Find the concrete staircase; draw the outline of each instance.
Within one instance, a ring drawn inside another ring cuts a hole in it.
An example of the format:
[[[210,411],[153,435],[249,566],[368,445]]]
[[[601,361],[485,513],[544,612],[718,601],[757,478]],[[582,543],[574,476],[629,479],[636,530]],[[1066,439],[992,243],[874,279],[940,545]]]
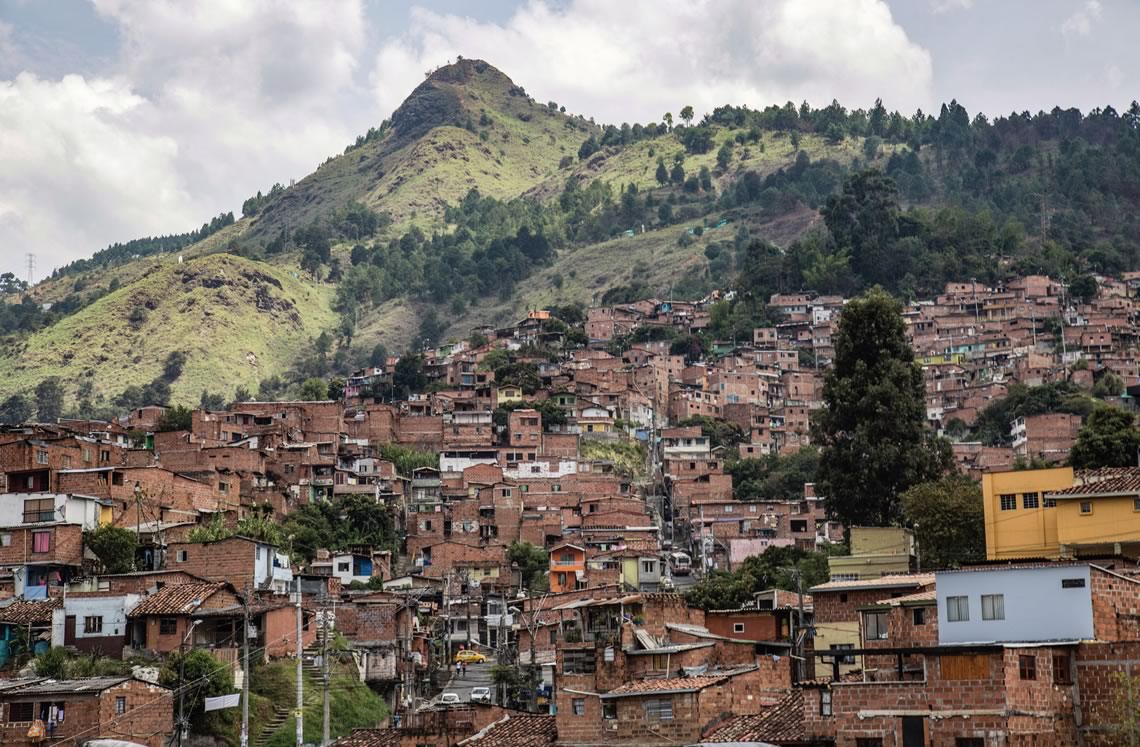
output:
[[[284,725],[291,715],[290,709],[275,705],[273,717],[263,725],[260,731],[251,741],[253,747],[265,747],[274,733]]]

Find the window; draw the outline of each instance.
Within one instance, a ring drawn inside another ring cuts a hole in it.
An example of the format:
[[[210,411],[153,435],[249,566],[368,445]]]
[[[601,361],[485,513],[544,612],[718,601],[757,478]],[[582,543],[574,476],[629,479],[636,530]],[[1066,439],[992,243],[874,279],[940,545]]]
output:
[[[31,722],[34,718],[34,703],[9,703],[9,709],[8,720],[11,723],[24,722]]]
[[[44,465],[48,464],[48,455],[47,451],[43,450],[36,450],[36,463],[39,464]]]
[[[912,619],[913,625],[918,626],[925,625],[926,608],[922,607],[917,607],[912,609]]]
[[[673,712],[671,699],[666,700],[650,700],[645,702],[644,706],[647,720],[654,721],[671,721],[673,718]]]
[[[1053,680],[1055,684],[1068,685],[1072,685],[1070,656],[1068,652],[1054,652],[1052,658]]]
[[[1085,579],[1081,578],[1073,578],[1071,579],[1062,579],[1061,586],[1063,589],[1076,588],[1085,588]]]
[[[745,623],[733,623],[733,633],[745,633]]]
[[[802,533],[808,531],[806,520],[790,520],[790,530],[794,533]]]
[[[573,698],[572,703],[573,714],[576,716],[585,716],[585,699],[581,698]]]
[[[1038,508],[1039,503],[1038,499],[1039,497],[1037,492],[1023,494],[1022,503],[1024,509],[1034,509]]]
[[[869,613],[864,613],[864,636],[865,640],[884,640],[888,638],[887,623],[887,614],[882,612],[871,612]]]
[[[51,532],[46,531],[32,532],[33,544],[32,553],[46,553],[51,551]]]
[[[163,635],[171,635],[176,633],[177,629],[177,622],[176,618],[160,618],[159,623],[159,633]]]
[[[669,658],[667,655],[653,655],[652,660],[653,669],[663,671],[668,668]]]
[[[852,655],[836,656],[835,658],[839,664],[848,665],[855,665],[855,657]],[[854,644],[830,644],[830,650],[835,651],[850,650],[854,648]]]
[[[224,482],[219,482],[219,491],[223,493],[229,492],[228,491],[228,483]]]
[[[1140,511],[1140,498],[1134,498],[1134,510],[1136,511]]]
[[[1021,680],[1037,680],[1036,663],[1036,655],[1019,655],[1019,676]]]
[[[978,737],[957,737],[955,740],[955,747],[985,747],[985,742],[984,738]]]
[[[1082,515],[1091,515],[1093,511],[1092,502],[1090,501],[1081,501],[1079,505],[1079,513]]]
[[[832,692],[828,689],[820,690],[820,716],[832,716]]]
[[[1057,504],[1056,499],[1050,498],[1045,498],[1043,501],[1043,508],[1055,508]]]
[[[84,633],[86,634],[101,633],[103,628],[103,620],[102,616],[86,616],[84,619]]]
[[[994,594],[992,595],[982,595],[981,599],[982,607],[982,620],[1004,620],[1004,595],[1000,594]]]
[[[1003,511],[1012,510],[1016,510],[1016,495],[1012,494],[1002,494],[1000,497],[1000,509]]]
[[[50,522],[55,520],[55,502],[53,498],[45,499],[32,499],[24,501],[24,510],[23,519],[24,523]]]
[[[734,506],[730,505],[725,505],[724,508],[724,512],[727,513],[733,513],[735,509]]]
[[[177,562],[186,562],[188,558],[188,550],[178,550],[177,553]]]
[[[960,622],[969,620],[968,601],[968,597],[964,596],[955,596],[946,598],[947,610],[947,618],[948,622]]]
[[[589,650],[571,650],[564,652],[564,673],[591,674],[595,672],[595,651],[591,649]]]
[[[642,561],[642,572],[644,573],[651,574],[655,572],[655,561],[648,560],[646,561]]]
[[[839,603],[847,603],[848,599],[848,595],[845,593],[841,593],[839,596]],[[857,580],[855,579],[843,579],[846,580]]]
[[[347,562],[338,562],[338,572],[347,572],[350,570],[349,566],[351,565]]]
[[[63,469],[70,469],[72,466],[72,461],[70,455],[63,455],[62,458],[61,465]]]
[[[883,747],[883,742],[881,738],[856,738],[855,743],[856,747]]]
[[[549,631],[549,643],[552,645],[556,645],[557,641],[557,630],[558,629],[554,628]]]
[[[603,718],[609,720],[617,719],[617,703],[613,700],[606,700],[602,702]]]
[[[12,534],[8,533],[2,533],[0,536],[0,546],[6,547],[11,545]]]
[[[125,714],[126,710],[126,696],[117,696],[115,703],[115,715],[121,715]]]

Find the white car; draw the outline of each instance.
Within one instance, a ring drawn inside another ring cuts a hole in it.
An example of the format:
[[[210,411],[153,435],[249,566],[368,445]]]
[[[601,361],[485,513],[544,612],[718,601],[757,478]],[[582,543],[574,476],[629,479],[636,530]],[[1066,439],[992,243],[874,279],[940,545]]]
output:
[[[461,698],[457,693],[451,692],[445,692],[441,694],[439,702],[446,705],[461,703]]]
[[[486,687],[472,687],[470,695],[470,701],[477,703],[491,703],[491,695],[490,688]]]

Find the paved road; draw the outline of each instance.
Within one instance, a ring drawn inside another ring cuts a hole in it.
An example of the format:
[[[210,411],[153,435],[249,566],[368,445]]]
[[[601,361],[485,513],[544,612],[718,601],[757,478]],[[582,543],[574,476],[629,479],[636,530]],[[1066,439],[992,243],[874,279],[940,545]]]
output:
[[[469,664],[465,675],[456,676],[453,665],[451,671],[451,676],[443,692],[447,693],[453,692],[458,694],[463,702],[469,701],[471,689],[477,686],[484,686],[491,689],[493,699],[495,694],[495,688],[492,681],[490,671],[493,663],[489,661],[481,664]]]

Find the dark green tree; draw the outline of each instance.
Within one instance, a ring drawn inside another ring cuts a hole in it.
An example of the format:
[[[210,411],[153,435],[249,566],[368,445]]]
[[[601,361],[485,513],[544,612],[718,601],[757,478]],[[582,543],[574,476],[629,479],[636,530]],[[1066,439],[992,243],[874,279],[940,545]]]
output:
[[[397,361],[393,375],[393,384],[396,399],[406,399],[412,393],[421,392],[427,385],[427,378],[423,371],[423,357],[417,354],[407,353]]]
[[[319,378],[314,377],[306,380],[302,383],[299,395],[300,399],[304,401],[321,401],[326,399],[328,391],[328,386],[324,380]]]
[[[512,566],[517,565],[521,575],[523,588],[538,591],[546,588],[546,581],[545,574],[549,567],[549,557],[546,551],[542,548],[525,541],[515,541],[508,547],[508,559]]]
[[[725,142],[718,151],[716,159],[718,168],[722,170],[726,169],[731,162],[733,151],[732,145],[728,142]]]
[[[733,494],[741,501],[785,501],[802,499],[805,483],[815,483],[819,461],[819,451],[813,447],[805,447],[787,455],[771,454],[755,459],[741,459],[728,464],[725,469],[733,478]]]
[[[879,287],[852,301],[842,310],[834,340],[834,362],[824,377],[823,406],[812,425],[812,440],[821,450],[819,481],[831,515],[847,526],[888,526],[902,519],[900,497],[910,486],[939,478],[953,466],[948,442],[933,438],[925,424],[925,396],[922,370],[914,363],[914,353],[906,337],[900,303]]]
[[[796,588],[795,572],[802,574],[802,587],[806,589],[828,580],[827,553],[809,552],[793,547],[770,547],[764,553],[746,558],[737,568],[730,571],[715,571],[690,588],[685,595],[688,604],[707,610],[718,609],[734,609],[752,601],[754,593],[773,588],[792,590]]]
[[[33,414],[33,409],[27,398],[23,395],[19,394],[8,396],[0,405],[0,423],[7,424],[19,424],[23,423],[31,418]]]
[[[852,270],[867,283],[893,287],[906,271],[905,254],[898,252],[899,228],[899,208],[897,188],[893,180],[875,169],[856,173],[845,182],[841,194],[829,196],[821,212],[827,227],[839,249],[850,253]]]
[[[1107,467],[1128,467],[1135,466],[1140,455],[1140,433],[1135,426],[1135,416],[1122,409],[1098,403],[1084,423],[1070,452],[1070,462],[1075,468],[1088,469]]]
[[[112,574],[127,573],[135,570],[135,561],[138,544],[137,534],[127,529],[110,525],[106,525],[84,533],[84,545],[98,558],[105,572]]]
[[[192,425],[192,411],[188,408],[180,405],[176,405],[167,409],[160,418],[156,426],[156,432],[187,431],[191,429]]]
[[[43,423],[50,423],[58,419],[62,415],[64,394],[63,389],[58,378],[50,377],[40,382],[35,389],[36,411],[37,419]]]
[[[676,424],[680,427],[700,426],[702,435],[710,439],[710,447],[733,447],[745,440],[746,435],[742,428],[735,423],[713,417],[697,415],[681,420]]]
[[[1074,298],[1084,303],[1087,303],[1095,299],[1098,292],[1098,283],[1093,275],[1085,274],[1074,278],[1069,287],[1070,292]]]
[[[187,359],[186,353],[179,351],[173,351],[167,357],[164,363],[162,378],[169,383],[171,383],[178,379],[182,372]]]
[[[655,176],[658,183],[662,185],[665,185],[669,183],[669,173],[663,159],[659,157],[657,163],[656,172]]]
[[[233,693],[233,681],[229,665],[221,662],[204,649],[195,649],[184,652],[175,652],[168,655],[159,674],[159,684],[172,689],[177,689],[188,683],[195,683],[186,695],[185,705],[188,716],[192,723],[203,717],[205,698]]]
[[[599,145],[597,139],[591,135],[582,144],[579,149],[578,154],[579,159],[583,161],[586,160],[599,150]]]
[[[673,167],[670,174],[670,179],[673,184],[682,184],[685,180],[685,171],[681,162],[676,162]]]
[[[909,488],[902,496],[902,506],[906,523],[914,529],[924,567],[933,569],[959,567],[962,563],[985,560],[985,529],[982,494],[977,482],[963,475],[952,474],[935,481],[920,483]]]
[[[691,123],[694,117],[694,108],[690,105],[685,105],[680,112],[680,117],[687,127]]]

